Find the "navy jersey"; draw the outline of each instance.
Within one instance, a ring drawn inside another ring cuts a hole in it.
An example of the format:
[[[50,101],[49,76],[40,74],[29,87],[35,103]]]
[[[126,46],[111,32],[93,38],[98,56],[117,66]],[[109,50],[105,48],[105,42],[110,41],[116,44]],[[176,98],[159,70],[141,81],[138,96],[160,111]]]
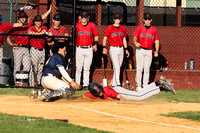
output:
[[[60,54],[53,54],[48,60],[44,68],[43,72],[43,76],[47,76],[49,74],[53,74],[51,75],[56,76],[57,74],[58,68],[59,66],[63,66],[64,68],[63,60],[63,56]]]

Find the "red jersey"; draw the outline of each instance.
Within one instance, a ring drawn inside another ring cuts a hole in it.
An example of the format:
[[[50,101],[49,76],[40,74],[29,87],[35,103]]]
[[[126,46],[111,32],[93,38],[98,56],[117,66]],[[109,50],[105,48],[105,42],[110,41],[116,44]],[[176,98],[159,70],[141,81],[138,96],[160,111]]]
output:
[[[12,29],[12,28],[14,24],[13,24],[3,23],[5,24],[0,24],[0,33],[3,34],[7,32],[8,30]],[[4,35],[0,35],[0,46],[3,45],[4,37]]]
[[[28,24],[24,26],[26,27],[20,27],[14,28],[11,30],[11,34],[20,34],[27,35],[27,31],[29,27],[33,24],[32,21]],[[18,44],[24,45],[28,45],[29,37],[27,36],[9,36],[9,38],[10,38],[14,37],[15,39],[15,43]]]
[[[53,36],[65,36],[63,35],[67,33],[68,35],[68,33],[64,26],[59,26],[59,29],[54,29],[52,26],[48,31],[48,32],[52,32]],[[55,38],[53,39],[59,40],[59,38]]]
[[[127,36],[126,29],[124,26],[120,25],[120,27],[118,27],[118,28],[112,25],[108,26],[105,32],[104,37],[105,35],[108,39],[110,47],[111,46],[121,46],[125,45],[123,43],[123,38]]]
[[[135,31],[133,35],[134,36],[137,38],[137,42],[141,44],[141,48],[145,48],[153,50],[153,44],[155,41],[160,39],[158,34],[156,28],[152,26],[148,29],[146,29],[144,25],[140,25]]]
[[[93,43],[93,37],[99,36],[98,35],[97,29],[94,23],[90,22],[87,22],[89,23],[85,26],[84,27],[81,23],[77,23],[76,28],[77,28],[76,31],[76,46],[91,46]]]
[[[30,46],[36,48],[36,49],[40,49],[44,48],[45,44],[45,39],[30,38]],[[47,30],[46,26],[41,26],[41,30],[39,31],[36,30],[35,26],[31,26],[28,30],[40,33],[41,32],[44,30],[46,30],[47,32]]]
[[[103,95],[104,99],[112,98],[116,99],[114,98],[117,98],[118,94],[115,90],[109,87],[103,87],[104,90]],[[93,96],[90,92],[86,92],[88,93],[84,94],[84,97],[96,99],[103,100],[99,97],[97,97]]]

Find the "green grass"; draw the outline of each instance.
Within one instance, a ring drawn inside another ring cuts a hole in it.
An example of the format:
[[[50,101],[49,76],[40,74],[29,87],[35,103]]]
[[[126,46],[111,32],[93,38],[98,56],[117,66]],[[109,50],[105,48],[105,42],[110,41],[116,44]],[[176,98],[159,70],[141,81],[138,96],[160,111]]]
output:
[[[160,92],[159,94],[155,95],[148,99],[149,100],[157,100],[172,101],[181,102],[196,103],[200,103],[200,98],[198,98],[200,94],[200,90],[191,90],[187,89],[189,90],[176,90],[176,95],[174,95],[169,92],[165,93],[167,92]]]
[[[95,130],[97,129],[92,129],[84,127],[74,125],[67,123],[54,120],[49,120],[41,118],[28,117],[24,116],[19,116],[4,114],[0,113],[0,131],[3,133],[106,133],[105,131]],[[35,121],[29,121],[25,120],[26,118],[31,119],[35,119]]]
[[[171,117],[175,117],[187,119],[191,120],[200,121],[200,111],[195,111],[197,112],[193,111],[189,111],[185,112],[175,112],[167,114],[160,114],[163,116]]]
[[[166,93],[167,92],[161,92],[158,94],[153,96],[146,100],[159,100],[170,101],[183,102],[196,103],[200,103],[200,98],[198,98],[200,94],[200,90],[191,90],[187,89],[189,90],[176,90],[176,95],[171,94],[170,92]],[[28,96],[31,90],[32,89],[21,89],[5,88],[0,88],[0,95],[13,95]],[[88,91],[76,91],[75,95],[73,96],[80,96],[86,93]]]

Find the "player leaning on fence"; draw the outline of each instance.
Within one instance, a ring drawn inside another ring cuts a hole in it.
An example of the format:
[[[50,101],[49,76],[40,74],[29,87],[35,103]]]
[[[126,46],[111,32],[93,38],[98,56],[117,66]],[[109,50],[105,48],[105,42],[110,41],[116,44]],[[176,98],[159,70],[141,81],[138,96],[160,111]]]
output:
[[[3,23],[2,25],[2,17],[0,14],[0,34],[4,34],[8,31],[15,27],[19,27],[23,25],[25,25],[25,23],[21,24],[23,23],[16,23],[12,24],[8,23]],[[2,63],[3,53],[3,47],[4,35],[0,35],[0,65]]]
[[[31,65],[30,61],[30,57],[28,45],[29,37],[27,36],[8,36],[7,39],[8,44],[12,46],[13,46],[14,64],[14,76],[15,86],[16,84],[16,72],[20,72],[27,73],[28,75],[30,68]],[[18,34],[27,35],[27,31],[29,27],[33,25],[33,23],[32,21],[28,22],[28,17],[26,13],[23,10],[19,12],[18,21],[22,23],[27,23],[27,24],[21,27],[15,28],[12,29],[10,33],[13,34]],[[42,15],[42,19],[44,19],[48,16],[51,11],[51,6],[50,8],[47,12]],[[10,38],[14,38],[15,40],[15,42],[13,44]],[[20,68],[21,64],[23,65],[23,70],[21,72]]]
[[[76,31],[76,81],[80,86],[81,74],[83,68],[83,88],[87,88],[89,81],[90,67],[92,62],[93,56],[93,51],[97,52],[98,38],[98,34],[97,29],[94,23],[90,22],[89,21],[89,17],[87,13],[86,11],[82,12],[80,16],[81,16],[80,23],[77,23],[76,28],[77,28]],[[93,39],[94,37],[94,41],[93,43]]]
[[[127,45],[126,36],[127,36],[126,29],[124,26],[120,25],[120,22],[122,18],[118,15],[120,14],[115,14],[113,18],[114,24],[107,27],[107,28],[104,35],[103,44],[103,54],[107,54],[106,44],[108,39],[110,47],[110,54],[114,70],[112,86],[121,86],[120,79],[120,68],[122,64],[124,57],[124,49],[127,56],[128,57],[129,57],[129,53],[127,49]]]
[[[31,37],[30,40],[30,44],[31,48],[30,51],[30,55],[32,67],[30,75],[30,86],[33,87],[34,85],[34,80],[37,81],[37,84],[40,85],[40,80],[42,75],[43,65],[44,67],[45,55],[45,38],[41,36],[40,37],[42,38],[37,38]],[[36,15],[33,20],[33,22],[34,26],[29,27],[28,32],[29,35],[42,35],[46,34],[47,30],[47,27],[42,25],[43,20],[41,16],[40,15]],[[33,75],[37,75],[37,77],[35,76]]]
[[[138,91],[139,90],[147,85],[148,85],[149,81],[150,65],[151,67],[152,58],[153,44],[155,41],[155,46],[154,57],[156,57],[158,56],[159,46],[159,39],[160,39],[158,34],[156,28],[151,25],[152,19],[150,14],[148,13],[144,15],[144,24],[138,27],[137,28],[133,34],[134,38],[133,40],[136,47],[136,80],[137,86],[136,90]],[[143,80],[143,86],[142,83],[142,73],[144,69]]]

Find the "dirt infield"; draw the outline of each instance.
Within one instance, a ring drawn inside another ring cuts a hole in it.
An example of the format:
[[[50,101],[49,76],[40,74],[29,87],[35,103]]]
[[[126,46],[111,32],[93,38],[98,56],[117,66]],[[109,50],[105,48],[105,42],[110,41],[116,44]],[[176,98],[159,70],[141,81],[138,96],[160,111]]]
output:
[[[68,119],[70,123],[77,125],[93,128],[101,130],[123,133],[127,132],[150,133],[195,133],[200,132],[200,122],[183,119],[168,117],[160,116],[160,114],[166,114],[170,112],[187,111],[200,111],[200,103],[174,103],[159,101],[125,101],[124,105],[116,101],[97,101],[80,98],[66,100],[64,99],[49,103],[45,102],[41,102],[37,100],[33,100],[23,96],[0,96],[0,112],[10,114],[30,116],[38,117],[42,117],[48,119]]]

